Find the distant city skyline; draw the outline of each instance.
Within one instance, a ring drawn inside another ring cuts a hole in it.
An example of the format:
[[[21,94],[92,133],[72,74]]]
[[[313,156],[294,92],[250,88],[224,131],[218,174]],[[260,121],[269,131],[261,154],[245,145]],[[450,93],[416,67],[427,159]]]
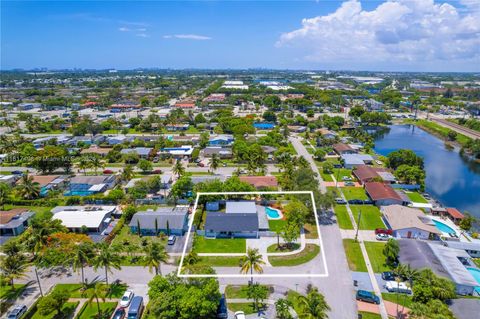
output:
[[[120,1],[74,1],[52,2],[28,1],[1,1],[1,69],[114,69],[123,70],[140,68],[179,69],[266,69],[425,72],[480,72],[480,0],[441,1],[421,0],[358,1],[248,1],[244,2],[224,1],[165,2],[161,1],[134,2]]]

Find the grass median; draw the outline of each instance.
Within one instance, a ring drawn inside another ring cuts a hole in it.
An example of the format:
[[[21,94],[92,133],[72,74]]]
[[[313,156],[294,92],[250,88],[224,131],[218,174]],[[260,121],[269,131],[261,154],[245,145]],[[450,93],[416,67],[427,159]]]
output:
[[[313,244],[307,244],[304,250],[299,253],[291,255],[281,256],[269,256],[268,258],[270,263],[273,267],[288,266],[295,266],[303,264],[308,262],[315,258],[319,254],[320,250],[320,246]]]
[[[349,267],[351,271],[367,272],[367,267],[363,255],[361,251],[360,244],[352,239],[343,239],[343,244],[347,259]]]

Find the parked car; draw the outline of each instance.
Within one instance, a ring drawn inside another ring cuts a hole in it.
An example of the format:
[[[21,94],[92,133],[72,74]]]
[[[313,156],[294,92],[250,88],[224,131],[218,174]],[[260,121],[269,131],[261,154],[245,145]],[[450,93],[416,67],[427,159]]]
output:
[[[197,166],[201,167],[205,167],[205,164],[201,162],[200,162],[196,164],[198,165]]]
[[[27,311],[27,307],[24,305],[15,305],[13,309],[8,313],[7,318],[10,319],[17,319],[23,316],[23,314]]]
[[[245,314],[243,311],[237,311],[236,313],[235,311],[234,318],[237,319],[246,319]]]
[[[350,181],[346,182],[343,184],[346,186],[355,186],[355,183]]]
[[[363,200],[363,204],[366,205],[372,205],[375,203],[371,200]]]
[[[378,304],[380,303],[380,300],[378,296],[377,296],[373,293],[369,291],[363,290],[358,290],[356,294],[356,299],[361,301]]]
[[[152,171],[152,174],[162,174],[163,173],[161,169],[156,169]]]
[[[142,315],[144,309],[143,298],[139,296],[135,296],[132,300],[127,314],[127,319],[140,319]]]
[[[400,293],[411,294],[412,292],[411,288],[406,285],[407,284],[403,282],[391,281],[387,281],[385,285],[385,288],[388,290],[386,291]]]
[[[388,281],[394,281],[396,277],[394,273],[389,271],[385,271],[387,272],[382,272],[381,276],[383,280]]]
[[[348,201],[349,204],[362,205],[363,203],[363,201],[358,199],[353,199]]]
[[[344,199],[340,198],[336,198],[335,201],[337,204],[345,204],[347,203]]]
[[[170,235],[168,238],[168,245],[174,245],[176,241],[176,236],[174,235]]]
[[[381,233],[380,233],[376,235],[376,239],[380,241],[387,241],[392,238],[393,238],[392,236],[387,234]]]
[[[384,234],[393,235],[393,231],[390,229],[378,228],[376,229],[375,230],[375,234]]]
[[[112,318],[113,319],[121,319],[125,318],[126,313],[124,308],[118,308],[115,312]]]
[[[132,300],[134,296],[134,293],[132,291],[128,290],[123,294],[123,295],[120,302],[120,307],[128,307]]]
[[[222,296],[220,300],[219,305],[217,309],[217,318],[220,319],[228,319],[228,310],[226,298],[224,294],[222,294]]]
[[[105,169],[103,172],[103,174],[113,174],[113,171],[109,169]]]
[[[23,175],[24,173],[24,172],[17,170],[13,171],[10,173],[13,175]]]

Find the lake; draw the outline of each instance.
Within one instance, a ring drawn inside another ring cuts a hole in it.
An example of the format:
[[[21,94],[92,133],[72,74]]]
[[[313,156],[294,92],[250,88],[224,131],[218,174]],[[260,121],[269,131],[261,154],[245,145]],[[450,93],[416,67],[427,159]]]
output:
[[[418,155],[424,158],[426,174],[426,191],[445,206],[450,207],[455,207],[463,212],[467,211],[479,218],[480,218],[480,164],[469,161],[463,158],[459,155],[458,150],[450,150],[446,149],[444,141],[429,133],[413,125],[393,125],[384,131],[376,133],[375,151],[380,154],[385,156],[391,152],[398,149],[411,149]]]

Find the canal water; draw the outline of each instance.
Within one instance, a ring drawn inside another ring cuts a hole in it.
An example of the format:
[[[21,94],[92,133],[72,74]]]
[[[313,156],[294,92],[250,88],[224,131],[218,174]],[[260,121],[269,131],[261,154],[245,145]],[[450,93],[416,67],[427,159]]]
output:
[[[467,211],[480,219],[480,164],[469,161],[460,156],[458,150],[448,150],[445,146],[444,141],[429,133],[413,125],[393,125],[388,128],[377,131],[374,134],[376,140],[375,145],[375,151],[380,154],[386,156],[391,152],[398,149],[411,149],[418,155],[424,158],[426,174],[426,191],[441,203],[448,207],[455,207],[462,211]]]

